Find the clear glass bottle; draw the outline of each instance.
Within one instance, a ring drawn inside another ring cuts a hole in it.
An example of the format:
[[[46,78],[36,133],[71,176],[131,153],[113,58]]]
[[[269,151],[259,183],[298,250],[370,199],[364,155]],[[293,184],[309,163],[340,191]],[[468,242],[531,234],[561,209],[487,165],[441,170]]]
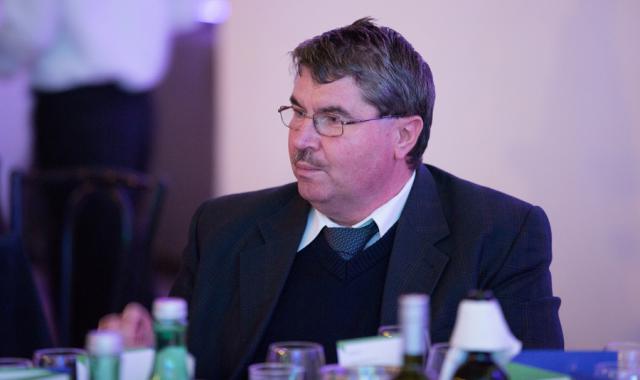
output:
[[[92,331],[87,335],[86,344],[86,348],[89,355],[90,380],[119,380],[120,358],[123,348],[122,338],[119,333],[112,331]]]
[[[155,300],[153,306],[154,328],[156,342],[154,363],[152,373],[150,377],[151,380],[188,380],[186,339],[187,317],[187,307],[186,303],[183,299],[175,298],[160,298]]]
[[[425,336],[424,336],[428,323],[429,299],[427,295],[421,294],[408,294],[400,297],[399,304],[399,319],[403,341],[404,349],[403,364],[399,373],[395,378],[397,380],[426,380],[427,378],[424,372]]]

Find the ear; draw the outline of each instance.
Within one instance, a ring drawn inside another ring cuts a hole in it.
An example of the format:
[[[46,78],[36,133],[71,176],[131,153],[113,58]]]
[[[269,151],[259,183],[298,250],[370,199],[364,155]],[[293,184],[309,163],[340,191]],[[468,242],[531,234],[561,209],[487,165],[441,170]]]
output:
[[[414,147],[423,128],[423,119],[419,116],[415,115],[415,116],[404,117],[397,119],[396,141],[394,153],[395,153],[395,158],[399,160],[404,160],[408,154]]]

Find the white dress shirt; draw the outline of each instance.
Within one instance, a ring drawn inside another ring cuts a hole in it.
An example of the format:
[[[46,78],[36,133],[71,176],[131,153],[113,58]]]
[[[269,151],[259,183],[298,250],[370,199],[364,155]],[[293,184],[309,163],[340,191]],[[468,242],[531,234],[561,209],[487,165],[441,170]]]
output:
[[[306,226],[302,238],[298,247],[298,252],[311,243],[318,235],[324,227],[351,227],[356,228],[361,227],[373,221],[378,227],[378,231],[368,242],[365,248],[372,245],[385,235],[392,226],[396,223],[400,216],[407,200],[415,178],[415,170],[399,193],[359,222],[351,226],[343,226],[336,223],[316,209],[312,207],[308,215]]]

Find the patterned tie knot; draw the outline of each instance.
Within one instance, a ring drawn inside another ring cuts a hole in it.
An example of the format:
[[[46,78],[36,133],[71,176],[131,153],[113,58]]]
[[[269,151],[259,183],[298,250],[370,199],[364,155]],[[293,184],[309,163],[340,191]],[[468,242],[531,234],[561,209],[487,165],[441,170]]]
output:
[[[344,260],[349,260],[357,253],[363,250],[366,244],[378,230],[376,223],[372,222],[360,228],[345,228],[339,227],[333,228],[325,227],[323,230],[323,234],[327,242],[333,250],[335,250]]]

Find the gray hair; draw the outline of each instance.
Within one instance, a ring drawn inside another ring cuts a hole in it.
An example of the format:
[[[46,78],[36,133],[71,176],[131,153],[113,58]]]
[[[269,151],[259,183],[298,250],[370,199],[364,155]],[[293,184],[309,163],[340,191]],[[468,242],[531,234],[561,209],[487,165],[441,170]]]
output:
[[[352,77],[362,92],[364,99],[379,110],[381,116],[407,116],[420,115],[423,121],[423,129],[415,145],[406,158],[406,162],[411,168],[415,168],[420,164],[429,139],[435,96],[435,90],[431,71],[427,63],[403,36],[391,28],[375,25],[372,19],[367,17],[358,20],[347,26],[331,30],[301,43],[291,53],[295,69],[299,74],[302,66],[308,68],[314,80],[318,83],[329,83],[347,76]]]

